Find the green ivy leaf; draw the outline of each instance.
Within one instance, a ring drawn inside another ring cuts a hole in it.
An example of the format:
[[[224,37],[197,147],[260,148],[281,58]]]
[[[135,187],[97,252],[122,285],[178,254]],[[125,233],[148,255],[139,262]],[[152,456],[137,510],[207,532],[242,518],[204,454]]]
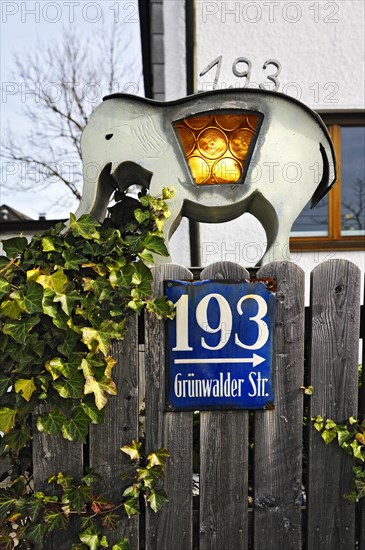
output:
[[[8,299],[10,300],[5,300],[1,303],[0,308],[0,312],[4,315],[12,319],[14,319],[19,320],[21,316],[22,310],[22,309],[17,301],[13,299]]]
[[[151,253],[147,249],[143,249],[142,252],[138,253],[138,257],[144,262],[148,263],[149,264],[154,264],[154,259]]]
[[[173,319],[175,316],[175,310],[174,305],[171,301],[167,300],[163,297],[158,298],[154,298],[147,301],[147,311],[154,314],[158,319],[162,319],[166,318]]]
[[[170,455],[166,448],[162,448],[151,454],[147,457],[148,463],[148,467],[159,466],[165,466],[166,462]]]
[[[18,412],[17,410],[14,410],[7,407],[1,407],[0,410],[0,431],[6,434],[12,430],[14,428],[16,416]]]
[[[44,522],[47,524],[47,531],[52,532],[61,529],[66,530],[68,523],[68,518],[61,512],[55,512],[51,510],[45,513],[43,517]]]
[[[79,535],[80,540],[87,545],[90,549],[91,550],[96,550],[99,548],[100,542],[99,536],[100,534],[100,529],[101,528],[97,527],[94,523]]]
[[[71,213],[70,216],[70,224],[69,222],[70,227],[73,231],[74,236],[76,235],[80,235],[84,238],[88,240],[93,239],[95,236],[96,228],[100,227],[100,223],[94,218],[88,214],[82,215],[77,221],[75,215]]]
[[[1,277],[0,278],[0,298],[11,292],[12,288],[11,286],[5,278]]]
[[[134,215],[136,219],[139,224],[143,224],[146,221],[150,219],[150,212],[147,210],[138,209],[134,210]]]
[[[124,538],[118,541],[112,546],[112,550],[131,550],[131,548],[129,544],[128,539]]]
[[[39,313],[43,311],[42,303],[43,297],[43,289],[41,285],[30,279],[27,284],[23,299],[24,308],[29,314],[35,313]]]
[[[20,379],[16,380],[14,385],[15,387],[15,391],[16,393],[20,393],[25,400],[29,402],[34,392],[37,389],[34,383],[34,379],[33,377],[30,379]]]
[[[53,380],[57,380],[62,374],[65,378],[69,378],[71,375],[71,371],[68,364],[60,358],[56,357],[45,363],[45,367],[51,374]]]
[[[61,353],[66,356],[68,356],[75,350],[77,342],[80,340],[80,336],[81,335],[76,332],[70,330],[67,332],[67,336],[62,343],[58,345],[57,350]]]
[[[93,484],[102,481],[102,476],[98,474],[95,470],[91,469],[89,469],[87,473],[81,479],[81,481],[87,485],[89,488]]]
[[[47,529],[46,525],[45,525],[41,523],[37,523],[37,524],[29,526],[26,528],[24,534],[29,541],[35,543],[41,544],[43,541]]]
[[[65,379],[58,379],[53,382],[53,386],[58,392],[61,397],[66,398],[72,398],[79,399],[82,397],[83,383],[84,380],[81,374],[77,373],[73,373],[72,377]]]
[[[55,409],[48,414],[43,416],[39,416],[37,419],[37,429],[41,432],[45,432],[52,435],[59,435],[61,429],[66,419],[64,415],[60,411],[59,409]]]
[[[26,514],[31,516],[32,522],[35,522],[38,518],[41,512],[44,507],[42,501],[34,496],[28,496],[26,497],[21,497],[17,503],[17,508],[22,511],[26,511]],[[18,505],[20,501],[20,506]]]
[[[93,393],[95,398],[95,403],[98,409],[100,410],[106,406],[107,400],[107,395],[105,394],[116,395],[117,393],[116,385],[113,380],[104,376],[99,382],[92,376],[87,376],[85,385],[84,390],[85,395]]]
[[[55,296],[53,301],[56,303],[60,303],[61,305],[62,310],[64,311],[66,315],[70,316],[73,310],[75,302],[80,301],[80,297],[78,293],[77,292],[73,292],[61,293],[55,292]]]
[[[47,236],[42,239],[42,250],[45,252],[50,252],[57,251],[54,241],[51,237]]]
[[[131,460],[139,460],[141,457],[141,452],[140,450],[143,444],[134,440],[133,440],[131,444],[127,445],[121,447],[120,450],[129,456],[130,456]]]
[[[4,443],[10,447],[17,452],[21,450],[27,443],[27,442],[31,440],[31,433],[28,427],[24,427],[22,428],[14,428],[8,433],[4,436]]]
[[[39,275],[36,282],[40,284],[44,289],[49,289],[55,292],[62,293],[65,287],[68,282],[68,277],[64,274],[63,269],[58,268],[55,272],[50,275]]]
[[[91,327],[83,327],[81,330],[82,336],[82,340],[87,346],[91,351],[96,352],[100,350],[104,355],[107,355],[110,345],[110,333],[106,331],[101,330],[97,330]]]
[[[148,233],[147,237],[145,238],[143,242],[144,248],[145,248],[150,251],[162,256],[168,256],[169,254],[167,249],[165,245],[163,237],[157,236],[152,233]]]
[[[352,449],[354,457],[358,459],[363,462],[365,461],[365,456],[362,452],[362,447],[356,439],[351,442],[350,446]]]
[[[88,416],[92,422],[92,423],[97,424],[101,423],[104,419],[105,414],[103,410],[99,410],[92,399],[85,398],[81,406],[83,410]]]
[[[14,258],[20,254],[24,252],[28,245],[28,240],[24,237],[15,237],[2,241],[3,248],[8,258]]]
[[[326,431],[327,430],[331,430],[332,428],[336,428],[337,424],[332,420],[331,419],[327,419],[325,426]]]
[[[328,444],[332,442],[336,437],[337,433],[335,429],[331,429],[329,430],[327,429],[323,431],[321,435],[326,444]]]
[[[355,480],[355,485],[357,493],[357,498],[360,499],[365,497],[365,481],[358,479]]]
[[[146,488],[152,489],[154,484],[157,480],[162,478],[164,474],[164,470],[162,466],[158,466],[150,467],[146,467],[138,468],[137,471],[138,476],[136,480],[143,482]]]
[[[351,433],[346,429],[341,429],[337,431],[337,435],[338,441],[339,446],[341,446],[351,438]]]
[[[5,518],[7,513],[13,510],[14,507],[17,501],[17,498],[15,498],[13,493],[12,492],[8,490],[0,489],[0,516],[4,517]]]
[[[68,504],[71,508],[79,513],[83,510],[86,504],[92,502],[92,498],[91,494],[90,487],[83,485],[78,486],[72,486],[66,489],[62,498],[62,502]]]
[[[38,316],[34,316],[20,321],[10,321],[5,324],[2,329],[4,333],[12,337],[15,341],[24,346],[26,342],[28,335],[32,328],[38,324],[40,320]]]
[[[84,444],[86,441],[86,436],[88,432],[89,420],[88,416],[85,413],[80,407],[76,409],[71,419],[65,422],[62,428],[62,432],[64,437],[69,440],[74,441],[74,440],[83,442]]]
[[[164,503],[168,502],[168,499],[166,494],[165,491],[161,490],[151,490],[151,492],[147,500],[148,500],[149,503],[152,510],[156,513],[160,510]]]
[[[86,262],[87,258],[79,254],[74,247],[71,246],[63,251],[62,253],[62,257],[63,257],[65,261],[65,265],[64,266],[66,270],[79,270],[80,265]]]
[[[124,508],[129,518],[140,513],[139,508],[139,502],[138,498],[132,498],[134,497],[127,499],[125,503],[124,504]]]

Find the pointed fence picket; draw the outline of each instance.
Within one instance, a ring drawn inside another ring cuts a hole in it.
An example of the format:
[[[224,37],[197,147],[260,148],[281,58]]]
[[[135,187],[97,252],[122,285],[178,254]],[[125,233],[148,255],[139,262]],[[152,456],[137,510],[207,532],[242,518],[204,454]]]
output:
[[[117,532],[108,536],[114,541],[124,536],[129,539],[132,550],[334,550],[365,550],[365,523],[364,506],[343,500],[343,494],[352,490],[352,461],[334,442],[327,447],[312,426],[309,417],[321,415],[341,423],[351,416],[365,417],[365,375],[363,370],[360,392],[358,384],[358,356],[360,332],[360,270],[347,260],[333,260],[319,265],[311,275],[311,307],[304,308],[304,272],[291,262],[276,262],[266,265],[257,272],[256,277],[273,278],[277,280],[273,369],[275,406],[272,410],[250,411],[202,411],[199,416],[200,432],[194,451],[200,458],[199,492],[200,506],[193,505],[192,485],[193,465],[193,412],[170,412],[165,405],[165,322],[146,314],[144,324],[130,317],[128,338],[112,349],[117,361],[114,374],[119,394],[110,399],[104,424],[92,426],[87,445],[69,442],[36,432],[33,439],[34,482],[36,490],[49,491],[46,478],[60,470],[79,479],[87,466],[92,466],[104,476],[100,489],[109,497],[119,499],[127,483],[118,474],[129,467],[129,459],[120,452],[119,447],[140,436],[142,425],[147,453],[165,446],[170,453],[164,486],[170,500],[157,515],[151,509],[141,516],[124,521]],[[247,279],[250,275],[244,268],[230,262],[220,262],[202,270],[201,279]],[[154,267],[154,294],[163,294],[163,281],[167,279],[193,279],[191,271],[176,264]],[[67,534],[53,534],[43,548],[52,550],[71,548],[77,526],[71,527]],[[314,394],[305,397],[303,387],[314,386]],[[145,413],[140,416],[141,404]]]

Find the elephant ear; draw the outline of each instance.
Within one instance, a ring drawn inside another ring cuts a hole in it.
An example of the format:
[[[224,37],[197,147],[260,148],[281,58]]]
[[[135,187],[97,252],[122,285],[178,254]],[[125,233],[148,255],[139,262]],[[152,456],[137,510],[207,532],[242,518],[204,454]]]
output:
[[[140,207],[140,202],[136,199],[129,196],[123,195],[123,198],[113,206],[108,208],[110,215],[111,225],[114,227],[125,227],[129,223],[135,222],[134,211]]]

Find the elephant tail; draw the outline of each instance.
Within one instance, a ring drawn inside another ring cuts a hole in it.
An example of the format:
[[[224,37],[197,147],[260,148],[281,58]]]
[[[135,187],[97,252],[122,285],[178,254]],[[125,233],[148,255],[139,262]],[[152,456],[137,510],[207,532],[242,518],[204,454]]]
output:
[[[330,166],[330,164],[326,150],[324,146],[320,142],[320,152],[322,157],[323,165],[323,171],[321,180],[312,197],[311,202],[311,208],[315,208],[320,201],[329,191],[332,187],[336,181],[337,177],[336,170],[336,162],[335,158],[334,151],[331,143],[331,150],[333,162],[333,166]]]

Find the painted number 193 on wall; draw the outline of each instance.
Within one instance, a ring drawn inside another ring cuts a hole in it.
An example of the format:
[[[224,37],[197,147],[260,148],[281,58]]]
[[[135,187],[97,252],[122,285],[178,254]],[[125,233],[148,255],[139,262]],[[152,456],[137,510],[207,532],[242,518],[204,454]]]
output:
[[[265,408],[273,403],[272,379],[271,373],[275,298],[272,288],[272,281],[242,281],[228,282],[206,280],[197,282],[165,281],[165,291],[168,298],[175,304],[176,314],[175,318],[167,323],[167,340],[168,392],[167,402],[169,410],[196,410]]]

